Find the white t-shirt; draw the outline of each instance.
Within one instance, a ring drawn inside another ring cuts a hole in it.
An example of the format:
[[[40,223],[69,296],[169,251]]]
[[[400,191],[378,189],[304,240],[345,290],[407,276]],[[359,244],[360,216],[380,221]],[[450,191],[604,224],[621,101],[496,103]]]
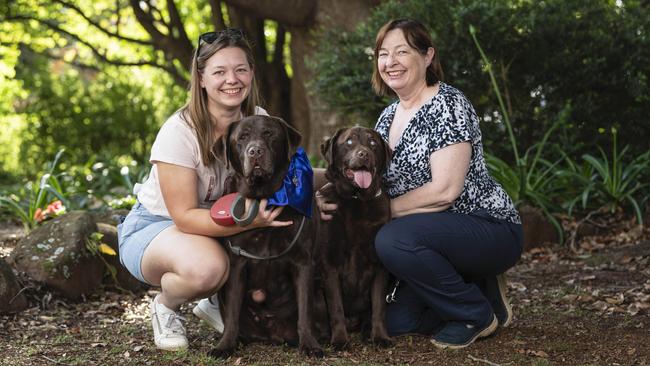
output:
[[[201,208],[210,208],[214,200],[222,196],[224,189],[224,181],[228,174],[226,167],[217,160],[207,167],[202,162],[198,140],[193,129],[181,118],[181,114],[177,111],[163,125],[158,133],[151,150],[150,161],[152,168],[148,178],[144,183],[135,185],[134,190],[138,200],[150,213],[161,216],[170,217],[161,192],[156,163],[161,162],[177,165],[195,170],[198,178],[197,183],[198,200],[197,206]],[[260,115],[269,115],[262,107],[256,107],[255,114]]]

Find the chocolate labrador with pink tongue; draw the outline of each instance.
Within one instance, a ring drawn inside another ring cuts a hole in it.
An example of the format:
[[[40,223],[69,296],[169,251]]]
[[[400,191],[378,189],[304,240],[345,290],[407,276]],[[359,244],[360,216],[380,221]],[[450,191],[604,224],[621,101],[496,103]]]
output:
[[[371,129],[362,127],[354,127],[339,130],[321,146],[321,151],[328,164],[326,176],[330,184],[320,190],[326,201],[339,205],[331,220],[318,220],[316,240],[322,269],[323,287],[327,303],[331,332],[331,344],[337,348],[343,348],[349,341],[348,332],[361,330],[375,345],[388,346],[392,344],[385,327],[385,298],[388,276],[375,253],[374,238],[381,226],[390,220],[390,209],[389,198],[382,188],[382,175],[391,157],[390,150],[378,133]]]

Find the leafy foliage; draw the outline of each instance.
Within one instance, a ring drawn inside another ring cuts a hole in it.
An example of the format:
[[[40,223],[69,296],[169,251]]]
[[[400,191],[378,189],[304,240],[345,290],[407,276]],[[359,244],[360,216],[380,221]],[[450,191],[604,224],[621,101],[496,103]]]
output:
[[[510,142],[515,161],[515,166],[511,167],[503,161],[494,156],[489,155],[488,164],[497,181],[504,182],[506,190],[516,205],[526,202],[540,208],[555,227],[562,243],[563,239],[563,231],[559,222],[551,213],[551,206],[557,190],[554,184],[554,171],[561,159],[553,163],[541,157],[549,138],[557,127],[564,123],[570,108],[566,108],[561,117],[545,132],[541,141],[527,149],[523,155],[520,154],[520,148],[513,132],[512,125],[493,70],[493,66],[484,52],[476,36],[476,29],[470,24],[469,32],[483,60],[499,104]]]
[[[147,159],[150,146],[155,136],[162,113],[171,113],[170,109],[180,105],[156,106],[156,100],[162,96],[156,95],[152,81],[141,83],[128,79],[112,70],[107,70],[103,73],[85,72],[71,67],[61,66],[61,71],[57,73],[47,67],[47,60],[37,55],[26,53],[18,70],[18,77],[24,80],[23,87],[29,91],[29,96],[21,101],[19,111],[25,115],[29,123],[29,127],[22,130],[20,138],[23,142],[20,152],[20,160],[26,163],[27,174],[33,174],[43,156],[49,157],[64,145],[68,151],[68,163],[73,164],[82,164],[90,160],[93,155],[118,156],[128,154],[138,161],[143,162]],[[162,84],[172,90],[170,80],[158,79]]]
[[[629,158],[629,144],[619,151],[617,145],[617,130],[612,128],[612,152],[609,157],[602,148],[598,146],[599,156],[588,154],[582,155],[583,163],[582,169],[575,169],[575,164],[569,165],[573,168],[566,173],[573,177],[582,189],[579,195],[568,204],[571,211],[577,203],[581,204],[582,209],[604,208],[612,213],[628,205],[633,208],[638,224],[643,224],[642,205],[648,198],[648,193],[643,191],[650,185],[644,178],[650,168],[650,150],[634,158]]]
[[[471,23],[480,31],[482,44],[502,89],[505,107],[510,115],[514,134],[523,146],[531,146],[542,139],[545,131],[552,126],[569,102],[572,108],[565,125],[553,139],[578,157],[597,142],[605,146],[609,143],[600,132],[617,126],[623,139],[629,142],[634,153],[642,153],[650,147],[646,136],[650,135],[650,126],[646,122],[650,109],[650,87],[647,79],[650,69],[650,39],[647,35],[650,18],[650,8],[637,1],[622,2],[582,0],[571,1],[555,0],[541,2],[500,0],[451,2],[439,0],[387,1],[377,7],[368,20],[349,33],[330,30],[323,33],[319,52],[314,58],[315,88],[331,107],[345,112],[352,111],[359,115],[360,122],[375,121],[384,103],[374,96],[370,86],[371,62],[366,51],[374,46],[374,37],[379,27],[392,18],[411,17],[419,20],[429,27],[442,62],[446,80],[463,90],[486,122],[497,122],[496,128],[484,128],[485,143],[495,155],[513,158],[511,149],[500,143],[505,126],[501,124],[503,117],[490,81],[485,79],[481,69],[485,64],[478,53],[467,30]]]
[[[16,194],[6,194],[0,195],[0,207],[9,213],[9,215],[21,221],[26,231],[30,230],[46,218],[43,212],[46,205],[56,199],[63,203],[63,207],[69,207],[68,201],[63,189],[57,177],[54,173],[60,157],[65,150],[60,150],[46,172],[42,174],[38,180],[33,182],[29,182]]]
[[[0,191],[0,217],[5,216],[22,222],[26,231],[30,230],[46,219],[51,218],[63,213],[67,210],[76,210],[83,209],[101,210],[109,207],[114,209],[123,208],[130,209],[135,202],[135,198],[129,194],[133,189],[134,182],[140,182],[145,179],[149,171],[148,166],[138,167],[135,161],[130,161],[131,169],[126,165],[121,165],[117,162],[104,163],[92,160],[84,166],[73,166],[66,171],[62,171],[60,161],[64,152],[63,148],[56,155],[45,171],[39,174],[37,179],[27,182],[16,189]]]

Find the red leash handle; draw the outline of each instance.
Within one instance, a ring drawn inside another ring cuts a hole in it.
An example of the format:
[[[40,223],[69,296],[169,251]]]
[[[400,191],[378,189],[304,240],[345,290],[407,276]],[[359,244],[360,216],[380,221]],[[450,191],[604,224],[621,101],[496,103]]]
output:
[[[211,217],[213,221],[219,225],[224,226],[230,226],[236,224],[231,214],[231,207],[238,194],[239,193],[232,193],[223,196],[218,199],[212,206],[210,212]]]
[[[237,193],[231,193],[220,198],[211,206],[210,215],[214,222],[222,226],[229,226],[236,224],[239,226],[247,226],[252,222],[258,213],[259,205],[259,201],[254,200],[247,213],[244,212],[246,199]]]

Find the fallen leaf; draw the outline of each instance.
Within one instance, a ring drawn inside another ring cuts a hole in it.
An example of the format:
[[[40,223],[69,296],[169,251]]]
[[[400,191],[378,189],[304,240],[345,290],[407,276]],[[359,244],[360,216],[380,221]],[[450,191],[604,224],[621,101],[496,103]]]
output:
[[[134,352],[138,352],[142,350],[145,347],[141,345],[138,346],[134,347],[133,350]]]
[[[567,294],[561,299],[570,302],[572,302],[578,299],[578,295],[574,294]]]
[[[623,303],[624,301],[624,296],[623,294],[619,294],[615,297],[606,297],[605,300],[608,303],[614,305],[618,305]]]
[[[590,295],[582,295],[578,296],[577,300],[581,302],[590,302],[594,300],[594,297]]]
[[[541,351],[538,351],[528,350],[527,353],[529,356],[533,356],[543,358],[548,358],[549,356],[546,352],[539,350]]]
[[[518,282],[509,282],[508,284],[510,288],[520,292],[523,292],[527,290],[526,286],[522,283]]]
[[[99,251],[104,254],[106,254],[112,256],[116,256],[117,254],[115,251],[115,250],[105,243],[101,243],[98,247]]]
[[[608,306],[609,307],[607,303],[601,300],[594,302],[591,306],[593,309],[603,311],[607,310]]]

